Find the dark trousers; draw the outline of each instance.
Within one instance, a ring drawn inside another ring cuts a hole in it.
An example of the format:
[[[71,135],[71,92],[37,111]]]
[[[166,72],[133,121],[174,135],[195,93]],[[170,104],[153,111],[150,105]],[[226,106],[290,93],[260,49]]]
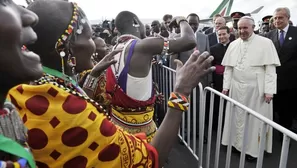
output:
[[[213,130],[217,130],[218,124],[219,113],[220,103],[220,97],[216,95],[215,94],[214,101],[214,105],[213,122]],[[223,75],[219,74],[215,74],[214,72],[213,77],[214,85],[214,89],[218,91],[218,92],[222,92],[223,88]],[[221,100],[224,101],[223,110],[223,122],[224,124],[225,109],[226,105],[226,101],[223,100],[225,99]]]
[[[278,91],[276,95],[274,97],[273,104],[274,112],[278,114],[279,118],[279,124],[284,127],[288,129],[292,129],[293,119],[296,117],[297,113],[296,105],[297,101],[297,89],[287,89],[289,90]]]

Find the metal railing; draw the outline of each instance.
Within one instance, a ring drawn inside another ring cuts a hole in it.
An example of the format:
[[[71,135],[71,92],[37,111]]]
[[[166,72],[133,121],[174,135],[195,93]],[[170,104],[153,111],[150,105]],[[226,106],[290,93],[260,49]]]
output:
[[[262,168],[263,164],[265,144],[266,142],[266,134],[268,126],[269,126],[283,133],[283,137],[282,148],[280,158],[279,168],[286,168],[288,156],[290,140],[292,139],[297,141],[297,134],[296,134],[267,118],[255,111],[245,106],[225,95],[210,87],[203,88],[200,83],[197,88],[194,89],[190,97],[190,106],[189,111],[183,114],[179,136],[181,140],[197,160],[199,168],[203,168],[203,155],[205,123],[206,105],[210,104],[208,113],[209,117],[207,133],[208,134],[206,152],[206,162],[205,167],[210,168],[211,157],[210,159],[211,152],[212,132],[214,108],[214,101],[215,95],[220,97],[219,106],[219,113],[216,139],[214,164],[214,168],[219,168],[219,163],[221,144],[221,140],[223,124],[223,120],[224,104],[226,100],[230,104],[232,110],[234,106],[245,111],[245,118],[243,131],[242,146],[240,158],[239,168],[244,168],[245,162],[245,156],[248,132],[249,130],[249,123],[251,116],[261,121],[262,121],[262,128],[260,134],[260,141],[257,162],[257,168]],[[164,102],[168,102],[169,95],[173,90],[175,79],[175,70],[169,68],[165,66],[156,65],[154,68],[154,81],[160,86],[160,90],[164,95]],[[235,119],[233,110],[230,111],[231,117],[228,127],[230,129],[229,134],[229,143],[227,147],[227,151],[225,167],[230,168],[232,149],[232,139],[234,131],[234,125]],[[198,152],[197,149],[196,139],[197,119],[197,110],[199,114],[198,120],[199,124],[199,131],[198,133],[199,137]],[[167,111],[167,104],[163,103],[164,112]],[[208,94],[210,94],[210,98],[207,102]]]
[[[213,115],[214,99],[215,95],[220,96],[220,102],[219,115],[217,137],[216,142],[215,161],[214,168],[219,168],[219,158],[221,143],[221,137],[223,118],[223,110],[224,100],[230,103],[231,109],[235,106],[245,111],[244,131],[243,133],[241,154],[239,167],[244,168],[245,162],[245,156],[247,140],[249,128],[249,122],[250,117],[253,117],[261,121],[262,121],[262,128],[260,136],[260,143],[258,153],[257,164],[257,168],[262,168],[264,155],[264,151],[266,140],[266,134],[268,126],[270,126],[282,133],[283,133],[283,137],[282,148],[280,158],[279,168],[287,168],[287,162],[289,149],[290,139],[297,141],[297,135],[291,131],[283,127],[271,120],[267,118],[255,111],[245,106],[225,95],[221,93],[210,87],[206,87],[204,90],[204,102],[207,92],[211,93],[210,100],[209,118],[208,129],[208,139],[206,159],[206,168],[210,168],[211,137],[212,139],[212,123]],[[228,126],[230,130],[229,133],[229,143],[227,149],[226,163],[225,167],[228,168],[230,167],[232,147],[232,139],[234,131],[234,126],[233,126],[235,118],[234,117],[234,113],[232,109],[230,113],[231,115],[231,119]],[[203,115],[205,115],[205,105],[202,111]]]
[[[203,111],[203,101],[198,100],[203,100],[203,94],[198,94],[203,92],[203,88],[200,83],[193,91],[190,97],[191,103],[190,102],[189,112],[183,113],[182,120],[179,133],[179,137],[181,141],[188,149],[199,162],[198,158],[202,158],[203,153],[203,135],[199,136],[198,149],[202,149],[197,152],[197,115],[196,111]],[[154,75],[154,81],[159,85],[159,89],[164,96],[164,102],[167,102],[170,94],[173,90],[174,85],[175,81],[175,70],[172,69],[165,66],[156,65],[153,67]],[[199,132],[203,132],[201,131],[204,130],[204,120],[202,114],[204,113],[199,113]],[[163,103],[162,109],[164,110],[160,113],[167,111],[167,103]],[[199,102],[199,106],[195,105],[197,101]],[[155,114],[158,116],[163,116],[162,114]],[[158,109],[154,112],[158,113]]]

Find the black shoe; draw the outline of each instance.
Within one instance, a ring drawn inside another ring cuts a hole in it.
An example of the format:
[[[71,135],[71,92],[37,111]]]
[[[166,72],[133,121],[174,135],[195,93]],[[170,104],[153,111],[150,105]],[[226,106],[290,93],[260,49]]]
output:
[[[247,161],[252,162],[258,159],[249,155],[246,155],[246,157]]]

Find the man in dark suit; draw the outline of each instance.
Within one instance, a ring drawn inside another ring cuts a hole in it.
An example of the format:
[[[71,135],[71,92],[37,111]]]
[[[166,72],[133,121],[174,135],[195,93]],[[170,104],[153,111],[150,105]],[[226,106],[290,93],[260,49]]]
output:
[[[208,35],[209,43],[210,47],[211,47],[219,43],[218,38],[219,38],[217,32],[213,33]],[[229,37],[230,42],[234,41],[235,39],[235,35],[234,34],[230,34],[230,39]]]
[[[208,35],[209,43],[209,45],[210,47],[215,45],[219,43],[219,39],[218,34],[217,30],[218,31],[220,27],[225,26],[226,26],[226,22],[225,18],[221,17],[219,17],[215,20],[214,24],[215,22],[215,32]],[[235,40],[235,36],[232,34],[230,34],[230,41],[234,41]]]
[[[223,90],[223,78],[224,68],[221,64],[222,60],[229,45],[231,41],[230,40],[230,30],[227,26],[223,26],[219,28],[217,32],[219,40],[219,43],[216,44],[210,48],[210,52],[212,56],[213,54],[214,59],[212,63],[216,68],[216,70],[217,71],[213,72],[213,88],[220,92]],[[220,98],[217,96],[215,96],[214,102],[213,129],[215,129],[217,128],[219,112],[219,106]]]
[[[209,44],[207,35],[203,34],[198,31],[199,23],[200,20],[198,15],[194,13],[192,13],[187,16],[187,20],[189,24],[192,28],[195,33],[197,45],[196,48],[191,50],[175,54],[170,57],[170,62],[171,62],[170,66],[172,69],[176,69],[176,65],[173,60],[177,59],[184,63],[188,60],[190,55],[195,51],[193,50],[198,50],[201,54],[204,52],[209,52]],[[200,81],[203,86],[204,87],[208,86],[211,84],[212,80],[211,77],[213,76],[210,74],[207,76],[206,76]],[[199,109],[199,96],[197,96],[196,103],[196,108]],[[197,94],[195,95],[199,95],[199,89],[197,89]],[[175,38],[180,36],[180,34],[179,34],[175,36]],[[198,114],[197,116],[197,121],[199,121],[198,117],[200,116]],[[206,142],[206,137],[204,137],[204,142]]]
[[[204,31],[204,34],[208,35],[215,32],[215,27],[211,27],[209,28],[208,29]],[[214,26],[215,26],[215,20],[220,17],[222,17],[221,14],[216,14],[215,16],[214,14],[213,21]]]
[[[276,29],[269,32],[266,36],[272,40],[277,50],[278,54],[281,64],[281,66],[276,68],[277,76],[277,93],[274,99],[274,111],[278,112],[279,118],[279,123],[287,129],[291,129],[294,116],[296,115],[297,92],[297,32],[297,28],[289,25],[290,14],[290,10],[287,8],[277,8],[274,13],[273,19]]]

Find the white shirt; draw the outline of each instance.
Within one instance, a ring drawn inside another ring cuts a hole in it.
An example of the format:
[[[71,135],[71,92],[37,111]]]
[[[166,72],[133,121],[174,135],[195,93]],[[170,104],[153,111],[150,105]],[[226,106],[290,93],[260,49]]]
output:
[[[289,28],[289,24],[283,29],[282,29],[284,32],[284,40],[286,38],[286,34],[287,34]],[[280,40],[280,36],[281,32],[280,31],[282,30],[278,29],[279,38]]]
[[[218,37],[218,32],[216,32],[217,43],[220,43],[219,36]]]

